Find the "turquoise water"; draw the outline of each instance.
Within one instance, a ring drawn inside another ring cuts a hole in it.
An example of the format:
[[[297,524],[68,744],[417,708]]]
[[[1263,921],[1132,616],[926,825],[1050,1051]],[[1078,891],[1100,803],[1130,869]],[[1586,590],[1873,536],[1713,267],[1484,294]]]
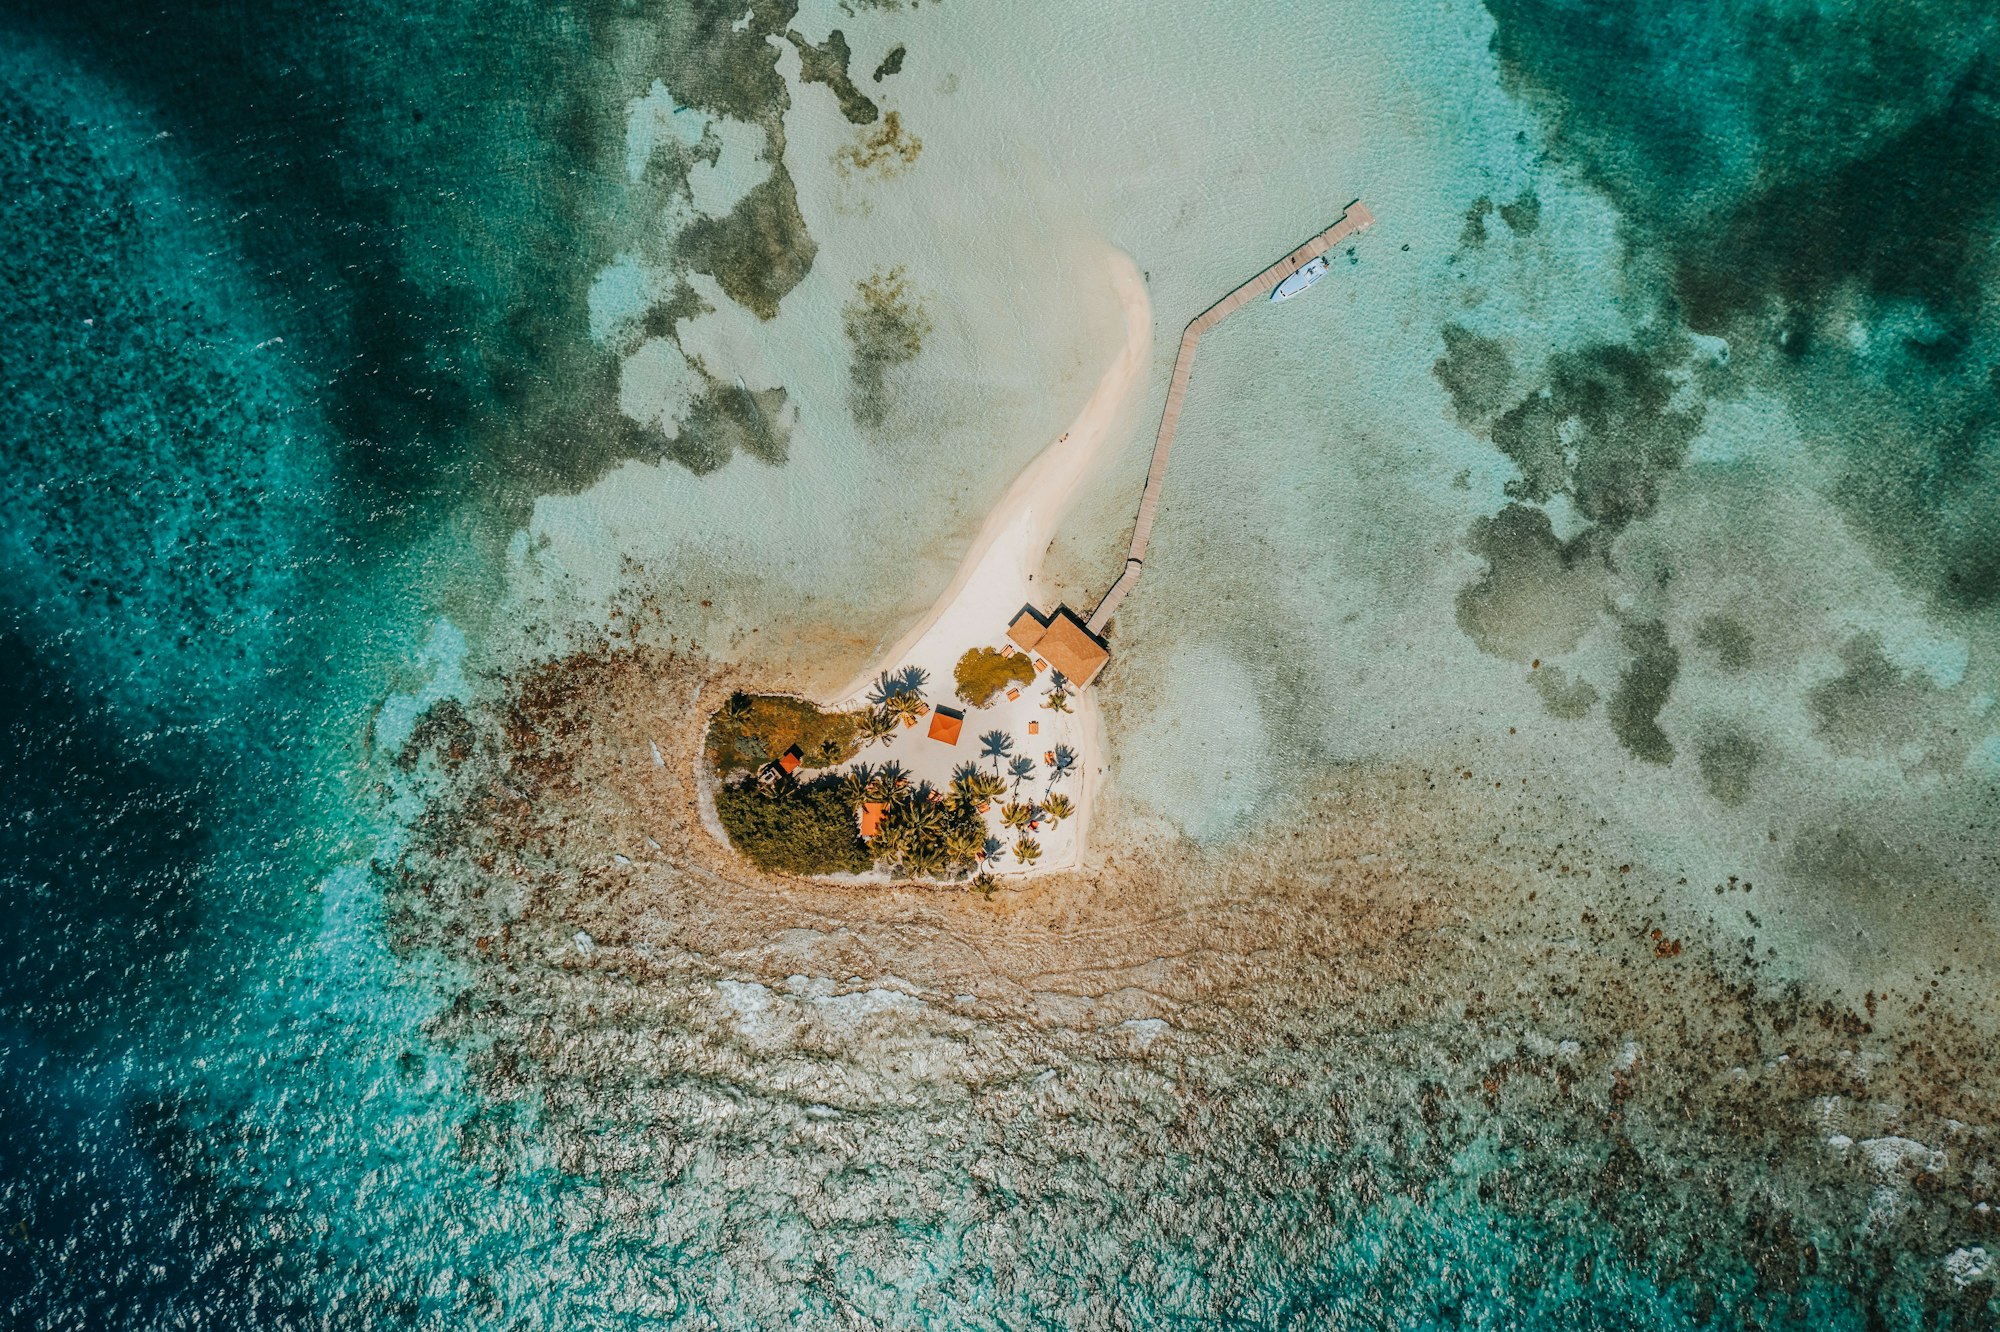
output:
[[[0,22],[5,770],[0,995],[0,1300],[19,1327],[1987,1327],[2000,1320],[1993,896],[2000,509],[1995,428],[1995,20],[1955,6],[1261,5],[1230,11],[850,2],[842,5],[23,6]],[[532,856],[500,950],[470,946],[483,881],[434,870],[470,806],[423,780],[419,719],[451,697],[480,717],[528,664],[615,633],[686,646],[785,684],[835,684],[931,602],[991,501],[1090,393],[1117,325],[1101,254],[1120,247],[1148,274],[1157,354],[1147,399],[1056,545],[1050,574],[1081,602],[1115,569],[1178,327],[1361,195],[1380,219],[1307,300],[1245,310],[1205,344],[1145,582],[1121,614],[1103,694],[1113,766],[1097,895],[1013,907],[773,905],[629,840],[648,887],[603,909],[605,845]],[[841,30],[852,94],[804,68]]]

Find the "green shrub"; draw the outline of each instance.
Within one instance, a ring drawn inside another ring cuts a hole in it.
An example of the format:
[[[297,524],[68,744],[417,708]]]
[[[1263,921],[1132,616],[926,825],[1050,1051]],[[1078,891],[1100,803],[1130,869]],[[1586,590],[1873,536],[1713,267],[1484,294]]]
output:
[[[807,700],[782,696],[737,694],[712,718],[705,743],[709,761],[724,775],[752,772],[796,745],[803,753],[802,767],[813,768],[834,766],[853,757],[860,749],[863,713],[825,712]]]
[[[954,671],[957,696],[972,707],[983,707],[998,693],[1010,684],[1028,685],[1034,681],[1036,672],[1031,660],[1026,654],[1017,653],[1009,656],[990,649],[978,648],[969,651],[958,661]]]
[[[717,813],[732,845],[759,867],[769,871],[798,874],[859,873],[872,868],[873,856],[858,834],[854,804],[837,777],[825,776],[803,785],[784,784],[772,794],[759,789],[754,779],[723,786],[716,793]]]

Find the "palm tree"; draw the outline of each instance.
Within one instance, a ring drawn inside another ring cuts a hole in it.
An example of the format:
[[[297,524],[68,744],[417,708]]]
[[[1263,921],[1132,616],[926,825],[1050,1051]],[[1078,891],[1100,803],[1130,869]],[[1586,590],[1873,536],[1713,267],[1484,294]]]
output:
[[[1035,773],[1035,762],[1030,756],[1022,755],[1010,760],[1008,771],[1014,782],[1014,788],[1017,794],[1020,784]]]
[[[912,721],[923,713],[926,707],[920,694],[912,692],[893,695],[883,705],[884,709],[899,721]]]
[[[1048,795],[1041,803],[1041,812],[1050,822],[1052,828],[1062,820],[1071,817],[1074,812],[1074,805],[1067,796],[1057,793]]]
[[[934,837],[944,831],[947,815],[943,805],[930,799],[931,788],[926,783],[911,794],[907,818],[911,827],[921,837]]]
[[[898,763],[892,760],[883,764],[873,772],[869,785],[869,799],[893,800],[907,792],[910,786],[910,780],[907,771]]]
[[[731,720],[739,723],[748,718],[753,702],[747,693],[739,690],[731,693],[725,705],[725,714]]]
[[[1067,745],[1057,744],[1053,751],[1055,759],[1052,772],[1049,779],[1051,786],[1059,781],[1073,769],[1077,761],[1077,753]]]
[[[944,855],[934,841],[918,839],[910,847],[902,859],[904,872],[914,877],[933,877],[944,867]]]
[[[1026,828],[1035,818],[1036,811],[1034,805],[1018,802],[1010,802],[1001,808],[1003,826],[1017,830]]]
[[[953,863],[969,867],[979,859],[984,849],[985,836],[983,828],[957,822],[946,830],[942,844],[945,855]]]
[[[1013,738],[1005,732],[997,729],[984,734],[979,738],[982,747],[980,757],[993,759],[997,776],[999,761],[1011,754],[1013,746]]]
[[[1042,849],[1033,838],[1023,837],[1015,844],[1014,854],[1025,865],[1031,865],[1042,855]]]
[[[865,713],[859,725],[859,735],[865,745],[872,745],[890,739],[895,734],[898,719],[886,709],[877,707]]]
[[[920,667],[912,665],[895,672],[884,671],[879,676],[869,696],[871,701],[879,705],[888,703],[895,698],[914,695],[921,704],[924,687],[928,680],[928,672]]]
[[[835,737],[829,736],[822,740],[815,750],[820,766],[831,766],[841,760],[845,746]]]
[[[981,801],[989,801],[998,798],[1006,793],[1006,783],[995,773],[982,773],[978,775],[977,783],[973,788]]]
[[[1046,709],[1059,713],[1067,713],[1071,712],[1068,693],[1059,687],[1055,687],[1049,691],[1042,706]]]
[[[982,871],[972,880],[972,887],[988,899],[997,888],[997,880],[989,873]]]
[[[872,797],[870,793],[876,773],[872,765],[864,762],[853,765],[841,776],[842,790],[850,803],[857,805]]]

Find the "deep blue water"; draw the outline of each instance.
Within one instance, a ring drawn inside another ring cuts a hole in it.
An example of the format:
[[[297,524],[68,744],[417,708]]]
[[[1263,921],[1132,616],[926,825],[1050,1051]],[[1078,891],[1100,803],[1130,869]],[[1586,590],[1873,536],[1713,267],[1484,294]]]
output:
[[[366,741],[373,707],[450,666],[433,628],[492,589],[499,545],[537,494],[581,486],[642,446],[611,426],[609,366],[583,341],[580,302],[597,254],[590,172],[618,150],[620,97],[597,86],[612,20],[659,22],[726,82],[730,62],[701,54],[736,15],[689,5],[143,6],[9,4],[0,31],[0,709],[0,1301],[12,1327],[571,1327],[736,1324],[718,1257],[727,1227],[671,1241],[584,1220],[588,1185],[467,1084],[460,1055],[427,1027],[457,982],[387,948],[368,859],[400,834]],[[1549,108],[1552,144],[1658,242],[1689,328],[1770,336],[1751,369],[1825,422],[1869,421],[1835,450],[1857,529],[1937,605],[1974,611],[2000,593],[2000,317],[1989,250],[2000,176],[1990,24],[1939,14],[1780,23],[1684,2],[1592,11],[1493,0],[1504,72]],[[1867,1276],[1816,1270],[1774,1296],[1721,1245],[1705,1284],[1746,1299],[1715,1306],[1622,1260],[1587,1214],[1528,1218],[1444,1180],[1426,1198],[1356,1207],[1310,1260],[1270,1256],[1236,1326],[1469,1327],[1917,1326],[1940,1313],[1866,1295]],[[1826,313],[1858,272],[1866,299],[1923,307],[1904,379],[1852,385]],[[1134,1326],[1208,1326],[1186,1294],[1216,1255],[1196,1250],[1184,1278],[1125,1291]],[[1924,105],[1843,157],[1821,102],[1918,100]],[[950,1326],[984,1316],[979,1278],[959,1287],[883,1324]],[[1061,1324],[1083,1296],[1057,1283],[1045,1302],[1011,1291],[1012,1325]],[[1140,1261],[1127,1253],[1087,1263],[1076,1280],[1115,1284]],[[1946,60],[1925,39],[1932,19],[1962,38]],[[807,1294],[793,1312],[816,1326],[838,1315]],[[1948,1326],[1977,1327],[1994,1306],[1963,1303]],[[1886,215],[1900,238],[1895,257],[1870,246]],[[1283,1207],[1262,1197],[1244,1215],[1279,1226]]]

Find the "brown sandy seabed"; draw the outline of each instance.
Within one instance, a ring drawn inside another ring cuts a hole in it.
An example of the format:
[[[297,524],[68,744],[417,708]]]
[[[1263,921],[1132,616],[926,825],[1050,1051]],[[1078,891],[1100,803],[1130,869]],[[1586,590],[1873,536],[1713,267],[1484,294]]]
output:
[[[464,1150],[499,1169],[532,1138],[610,1212],[637,1207],[646,1186],[701,1176],[709,1205],[682,1205],[689,1253],[842,1303],[824,1250],[781,1260],[740,1211],[775,1205],[893,1273],[904,1242],[870,1224],[933,1218],[1005,1288],[1059,1234],[1138,1254],[1170,1237],[1218,1280],[1199,1297],[1223,1309],[1261,1264],[1296,1265],[1379,1209],[1466,1190],[1534,1225],[1587,1215],[1647,1277],[1688,1291],[1698,1310],[1780,1313],[1812,1275],[1831,1276],[1888,1317],[1892,1295],[1951,1325],[1982,1326],[1995,1310],[1993,1280],[1951,1281],[1941,1260],[1961,1245],[2000,1250],[2000,1053],[1980,979],[1940,968],[1852,997],[1762,979],[1754,944],[1664,912],[1659,874],[1564,826],[1575,817],[1549,774],[1465,777],[1456,761],[1333,773],[1244,844],[1211,851],[1125,825],[1112,798],[1092,832],[1096,867],[982,897],[957,887],[845,887],[765,876],[710,838],[698,819],[696,765],[708,701],[765,683],[693,651],[607,645],[500,678],[467,719],[436,710],[403,756],[405,776],[431,800],[406,853],[386,872],[395,946],[455,961],[465,984],[433,1032],[466,1055],[480,1090],[509,1113],[467,1132]],[[1094,1287],[1064,1316],[1115,1323],[1118,1299]],[[763,1012],[733,1010],[718,982],[760,984]],[[1554,1278],[1529,1264],[1504,1277],[1528,1288]],[[1139,1262],[1120,1281],[1168,1280]]]

